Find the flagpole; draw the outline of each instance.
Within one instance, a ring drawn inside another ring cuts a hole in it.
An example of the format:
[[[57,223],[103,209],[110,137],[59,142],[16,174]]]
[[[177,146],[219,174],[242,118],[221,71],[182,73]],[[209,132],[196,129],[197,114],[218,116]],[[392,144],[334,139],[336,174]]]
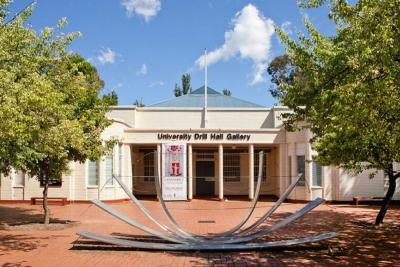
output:
[[[205,69],[204,76],[204,113],[204,128],[208,127],[207,126],[207,114],[208,96],[208,84],[207,67],[207,49],[205,49],[204,54],[204,71]]]

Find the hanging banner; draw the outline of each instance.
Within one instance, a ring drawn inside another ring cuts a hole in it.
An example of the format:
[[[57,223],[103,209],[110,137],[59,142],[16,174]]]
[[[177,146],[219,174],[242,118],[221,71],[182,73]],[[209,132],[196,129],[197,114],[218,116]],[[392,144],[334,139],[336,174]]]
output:
[[[178,143],[169,143],[163,144],[162,155],[162,195],[164,200],[187,200],[187,185],[186,162],[186,144]]]

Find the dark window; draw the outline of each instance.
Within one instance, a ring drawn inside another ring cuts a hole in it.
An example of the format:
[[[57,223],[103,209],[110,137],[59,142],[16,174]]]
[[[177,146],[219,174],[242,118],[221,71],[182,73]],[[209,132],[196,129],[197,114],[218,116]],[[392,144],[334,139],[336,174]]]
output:
[[[217,153],[213,150],[199,150],[195,152],[196,158],[196,160],[209,160],[214,161],[215,157],[215,153]]]
[[[304,186],[305,184],[305,156],[297,156],[297,174],[299,174],[301,173],[302,175],[298,183],[299,186]]]
[[[155,180],[155,173],[154,168],[155,168],[154,164],[155,156],[155,151],[153,150],[143,150],[143,157],[144,177],[144,181],[147,182],[154,182]]]
[[[240,182],[240,152],[226,152],[228,153],[223,153],[223,169],[224,181],[229,182]]]

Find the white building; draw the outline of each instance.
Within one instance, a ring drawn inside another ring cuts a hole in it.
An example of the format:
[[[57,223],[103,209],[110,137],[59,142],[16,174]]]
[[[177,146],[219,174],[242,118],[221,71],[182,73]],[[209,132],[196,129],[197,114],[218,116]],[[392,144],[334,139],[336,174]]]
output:
[[[304,178],[288,198],[292,200],[308,201],[320,196],[329,201],[348,201],[357,196],[382,197],[386,189],[384,174],[380,173],[373,179],[369,179],[367,172],[355,177],[335,167],[322,167],[311,160],[314,153],[308,141],[311,135],[308,131],[288,132],[283,129],[280,115],[285,112],[290,112],[287,108],[277,106],[268,108],[237,98],[223,95],[208,87],[208,106],[204,109],[204,86],[189,94],[145,107],[125,106],[114,107],[109,115],[113,122],[103,133],[103,139],[118,138],[119,144],[115,146],[112,156],[106,156],[97,162],[71,163],[71,172],[65,175],[61,182],[56,182],[49,188],[49,197],[65,197],[71,201],[86,201],[97,198],[104,200],[120,200],[128,198],[112,178],[112,174],[119,175],[136,195],[155,195],[154,179],[160,160],[159,154],[163,153],[161,144],[178,142],[187,144],[187,198],[191,199],[200,196],[214,196],[222,199],[234,195],[241,195],[253,198],[258,166],[258,151],[263,150],[266,154],[264,165],[264,174],[261,187],[261,194],[280,196],[298,173],[305,173]],[[42,189],[38,180],[17,172],[9,177],[2,176],[0,186],[0,201],[29,201],[31,197],[41,197]],[[396,199],[400,195],[398,189]]]

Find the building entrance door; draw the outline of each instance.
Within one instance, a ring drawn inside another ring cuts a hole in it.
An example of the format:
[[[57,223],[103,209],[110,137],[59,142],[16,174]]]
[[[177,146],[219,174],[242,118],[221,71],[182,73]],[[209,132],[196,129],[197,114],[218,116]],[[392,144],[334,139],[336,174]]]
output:
[[[201,196],[214,196],[215,192],[215,178],[214,165],[214,161],[197,161],[196,164],[196,195]]]

